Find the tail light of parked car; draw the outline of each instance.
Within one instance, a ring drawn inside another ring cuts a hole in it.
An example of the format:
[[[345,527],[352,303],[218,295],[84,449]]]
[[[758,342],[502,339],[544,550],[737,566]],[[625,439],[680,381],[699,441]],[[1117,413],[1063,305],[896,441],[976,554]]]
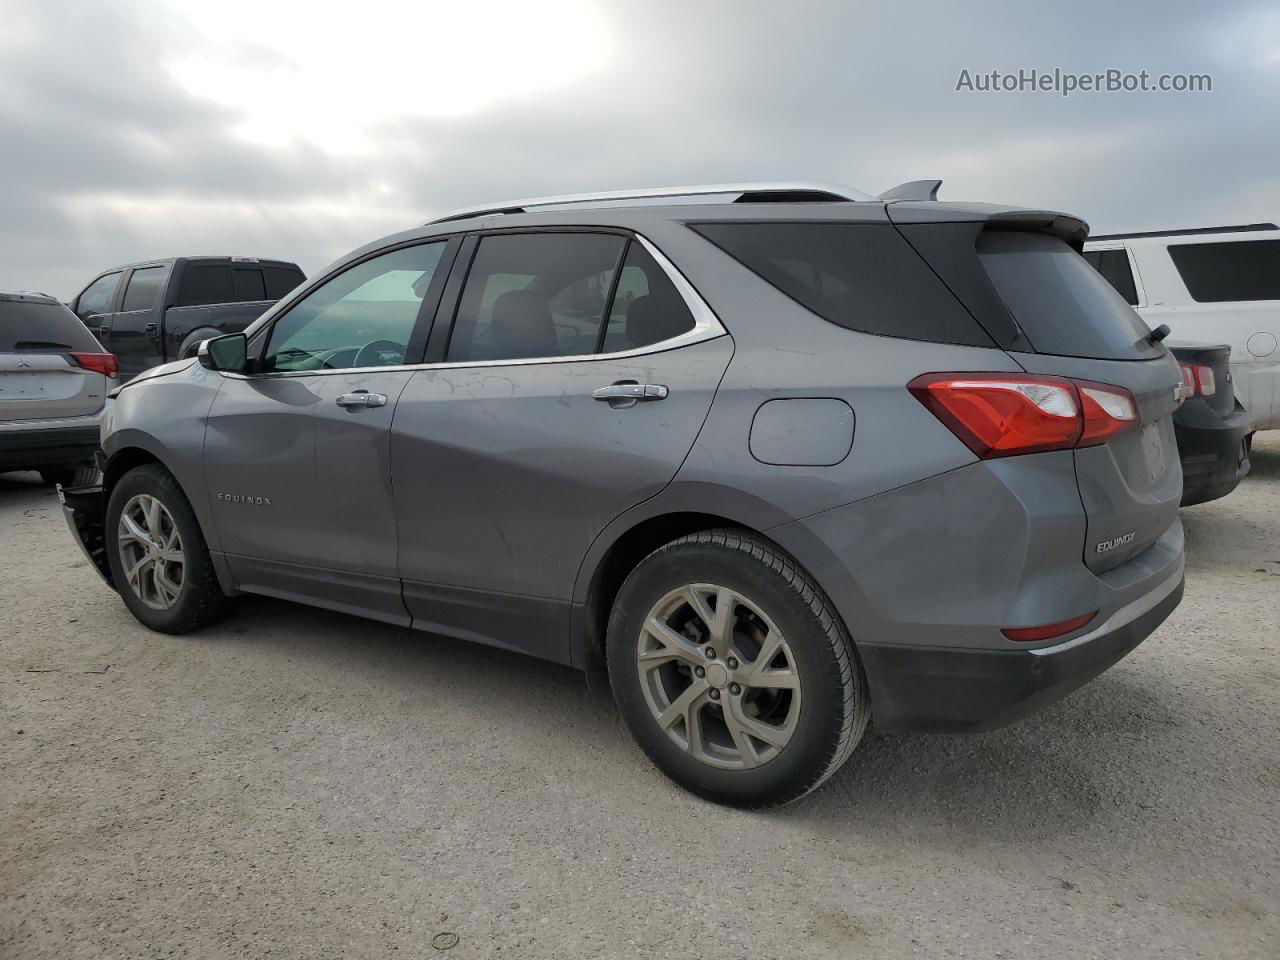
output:
[[[118,361],[116,355],[109,353],[94,353],[74,352],[69,355],[73,362],[84,369],[102,374],[108,377],[115,377],[118,372]]]
[[[1210,366],[1191,364],[1179,364],[1183,381],[1185,397],[1212,397],[1216,391],[1216,383],[1213,370]]]
[[[1132,394],[1124,388],[1100,383],[1034,375],[994,373],[937,373],[920,376],[907,385],[910,392],[981,459],[1090,446],[1106,442],[1111,436],[1138,425],[1137,407]]]

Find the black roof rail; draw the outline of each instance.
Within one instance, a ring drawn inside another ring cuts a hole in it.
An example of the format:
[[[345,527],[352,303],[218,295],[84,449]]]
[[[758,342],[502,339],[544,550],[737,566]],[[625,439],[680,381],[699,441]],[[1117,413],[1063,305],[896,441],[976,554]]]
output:
[[[1254,232],[1280,229],[1274,222],[1261,222],[1257,223],[1152,231],[1093,235],[1088,237],[1089,241],[1192,235],[1226,233]]]

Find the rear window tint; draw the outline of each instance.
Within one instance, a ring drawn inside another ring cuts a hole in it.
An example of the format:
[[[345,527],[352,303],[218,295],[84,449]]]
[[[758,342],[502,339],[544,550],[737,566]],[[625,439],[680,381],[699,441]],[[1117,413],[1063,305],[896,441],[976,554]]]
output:
[[[159,266],[133,270],[127,283],[122,311],[126,312],[151,309],[155,306],[159,296],[165,268]]]
[[[266,299],[265,286],[261,269],[257,268],[235,268],[233,271],[236,300],[244,302],[261,301]]]
[[[1170,244],[1168,251],[1192,298],[1198,302],[1224,302],[1280,299],[1280,240],[1251,240],[1232,242],[1182,244]]]
[[[1147,340],[1150,331],[1122,296],[1079,254],[1060,239],[1045,234],[1016,231],[984,231],[977,240],[978,256],[988,276],[1035,351],[1040,353],[1102,359],[1145,359],[1161,355],[1161,348]]]
[[[234,302],[236,299],[230,266],[222,264],[188,264],[183,272],[178,301],[178,306],[194,306],[218,304]]]
[[[821,317],[837,325],[865,333],[924,341],[992,347],[991,339],[891,224],[878,224],[761,222],[692,223],[690,227],[787,295]]]
[[[1096,269],[1130,305],[1136,305],[1138,301],[1136,286],[1127,251],[1123,249],[1085,251],[1083,255],[1086,261]]]
[[[90,332],[68,308],[59,304],[6,301],[0,299],[0,351],[21,353],[62,352],[101,352],[102,348]]]
[[[283,297],[304,282],[305,278],[297,268],[264,266],[263,273],[265,282],[267,299],[277,300]]]

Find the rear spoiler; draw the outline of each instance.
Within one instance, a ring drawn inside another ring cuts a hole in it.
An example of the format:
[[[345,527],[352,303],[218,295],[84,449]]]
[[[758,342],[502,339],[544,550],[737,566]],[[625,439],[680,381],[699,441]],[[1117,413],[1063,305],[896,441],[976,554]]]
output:
[[[905,182],[894,187],[878,195],[877,199],[884,201],[936,201],[938,191],[942,183],[938,178],[933,180],[920,180]]]

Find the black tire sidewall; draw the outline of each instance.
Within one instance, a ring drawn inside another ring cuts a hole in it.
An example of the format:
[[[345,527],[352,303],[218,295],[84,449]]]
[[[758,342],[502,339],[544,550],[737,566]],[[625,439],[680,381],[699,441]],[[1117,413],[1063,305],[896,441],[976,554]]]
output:
[[[191,506],[172,475],[158,465],[147,465],[131,470],[120,479],[112,490],[107,506],[105,527],[108,561],[116,589],[136,619],[151,629],[167,633],[185,633],[203,624],[214,601],[223,597],[209,597],[209,591],[218,589],[203,535]],[[177,603],[167,610],[156,610],[144,604],[127,583],[116,533],[122,511],[130,499],[140,494],[156,497],[170,513],[180,534],[184,555],[183,588]]]
[[[741,806],[763,806],[782,803],[803,794],[830,769],[846,722],[846,692],[830,635],[791,585],[778,572],[744,551],[708,542],[677,543],[659,551],[638,565],[623,585],[612,609],[607,636],[608,667],[615,700],[636,741],[655,764],[680,785],[712,801]],[[698,761],[673,742],[656,724],[641,687],[635,649],[644,617],[661,597],[680,586],[697,582],[717,583],[744,594],[763,610],[786,637],[801,678],[801,712],[793,738],[777,757],[758,767],[744,770],[723,770]]]

